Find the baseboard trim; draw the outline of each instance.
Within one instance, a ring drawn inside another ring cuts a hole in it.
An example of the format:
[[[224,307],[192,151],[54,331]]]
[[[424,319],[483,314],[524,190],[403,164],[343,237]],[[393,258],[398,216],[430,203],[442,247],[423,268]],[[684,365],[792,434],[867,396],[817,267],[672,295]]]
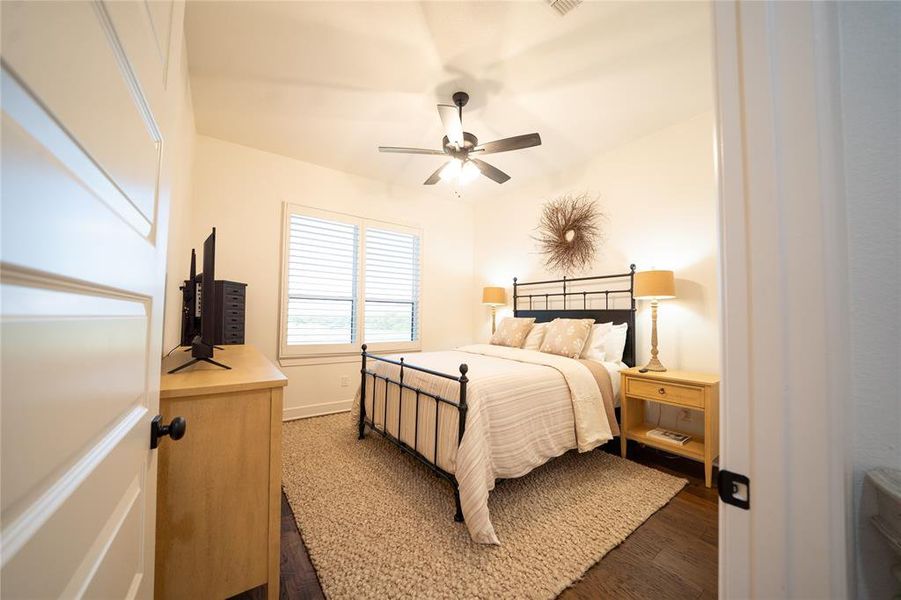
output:
[[[283,409],[283,421],[288,421],[318,416],[322,416],[342,412],[346,412],[351,410],[353,399],[346,400],[296,407],[291,407]]]

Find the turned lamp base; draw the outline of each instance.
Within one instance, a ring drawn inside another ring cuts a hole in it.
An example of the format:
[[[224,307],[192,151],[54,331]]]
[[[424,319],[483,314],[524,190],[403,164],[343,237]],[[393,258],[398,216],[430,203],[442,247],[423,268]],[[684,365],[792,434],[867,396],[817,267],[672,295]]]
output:
[[[659,372],[663,372],[667,370],[658,359],[658,349],[657,344],[658,340],[657,335],[657,320],[658,302],[656,298],[651,301],[652,330],[651,341],[652,342],[651,353],[651,357],[648,363],[644,368],[648,371]]]
[[[647,363],[643,369],[647,371],[658,372],[663,372],[667,371],[666,367],[655,357]]]

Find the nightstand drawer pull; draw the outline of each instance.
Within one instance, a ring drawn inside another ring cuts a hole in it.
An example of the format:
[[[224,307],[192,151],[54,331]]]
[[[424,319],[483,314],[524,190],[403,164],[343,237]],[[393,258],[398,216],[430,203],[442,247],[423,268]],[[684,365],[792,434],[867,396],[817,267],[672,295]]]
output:
[[[626,394],[647,399],[685,406],[704,408],[704,393],[703,388],[666,382],[652,381],[645,379],[626,377]]]

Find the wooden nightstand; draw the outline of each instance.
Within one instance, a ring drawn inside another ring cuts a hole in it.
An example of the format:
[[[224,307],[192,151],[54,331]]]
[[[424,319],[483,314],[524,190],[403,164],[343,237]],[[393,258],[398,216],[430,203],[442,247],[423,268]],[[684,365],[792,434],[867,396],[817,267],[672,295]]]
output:
[[[715,375],[681,371],[650,372],[640,373],[636,366],[622,371],[621,434],[621,455],[627,457],[627,440],[632,440],[678,455],[702,462],[704,466],[706,487],[712,487],[712,463],[718,457],[719,439],[719,377]],[[685,445],[673,444],[648,436],[647,432],[655,427],[644,422],[645,402],[652,402],[702,412],[704,421],[704,436],[700,439],[695,433]]]

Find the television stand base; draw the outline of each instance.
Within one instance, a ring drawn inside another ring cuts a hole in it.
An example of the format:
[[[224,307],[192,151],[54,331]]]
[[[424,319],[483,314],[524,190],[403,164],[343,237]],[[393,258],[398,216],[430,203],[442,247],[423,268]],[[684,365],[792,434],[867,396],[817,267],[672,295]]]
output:
[[[224,369],[230,370],[231,367],[208,358],[195,358],[167,372],[170,374],[173,374],[194,364],[203,361]]]

